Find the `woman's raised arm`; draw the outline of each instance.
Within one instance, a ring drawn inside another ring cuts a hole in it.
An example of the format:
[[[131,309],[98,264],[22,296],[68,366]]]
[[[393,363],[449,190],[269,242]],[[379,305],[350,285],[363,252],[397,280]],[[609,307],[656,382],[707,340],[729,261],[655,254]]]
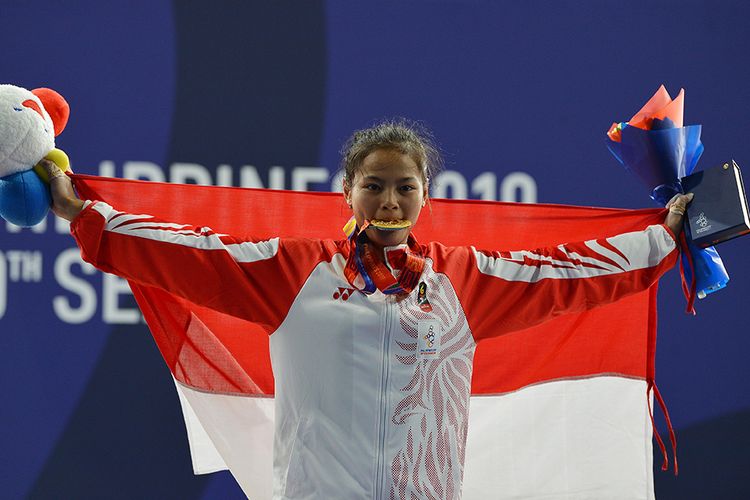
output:
[[[158,288],[202,306],[263,325],[271,334],[281,322],[312,270],[318,263],[330,260],[330,255],[336,251],[331,241],[271,238],[267,239],[239,238],[214,231],[210,228],[161,220],[151,215],[122,212],[102,201],[81,201],[74,192],[70,178],[56,167],[45,163],[45,167],[50,175],[54,214],[71,221],[71,232],[80,248],[82,259],[101,270],[147,286]]]

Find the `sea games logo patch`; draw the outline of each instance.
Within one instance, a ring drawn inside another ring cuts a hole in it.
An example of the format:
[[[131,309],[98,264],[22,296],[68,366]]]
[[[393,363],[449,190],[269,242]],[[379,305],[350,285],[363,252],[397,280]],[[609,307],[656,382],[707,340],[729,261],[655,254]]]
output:
[[[419,321],[418,326],[418,353],[420,358],[429,358],[436,357],[440,351],[441,336],[440,335],[440,325],[439,321],[433,320],[427,321]]]

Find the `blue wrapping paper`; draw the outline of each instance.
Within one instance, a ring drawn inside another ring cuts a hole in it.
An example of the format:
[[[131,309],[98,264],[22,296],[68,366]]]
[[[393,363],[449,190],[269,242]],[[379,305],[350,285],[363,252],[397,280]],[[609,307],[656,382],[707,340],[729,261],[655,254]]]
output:
[[[678,127],[668,118],[660,119],[654,118],[651,124],[651,131],[621,123],[620,142],[607,138],[607,146],[610,151],[621,164],[651,190],[650,197],[661,206],[665,206],[674,195],[683,192],[679,179],[693,172],[704,149],[700,140],[701,125]],[[687,252],[682,253],[681,267],[689,296],[692,282],[695,278],[695,292],[699,299],[728,285],[729,277],[721,259],[714,247],[703,249],[696,246],[687,238]]]

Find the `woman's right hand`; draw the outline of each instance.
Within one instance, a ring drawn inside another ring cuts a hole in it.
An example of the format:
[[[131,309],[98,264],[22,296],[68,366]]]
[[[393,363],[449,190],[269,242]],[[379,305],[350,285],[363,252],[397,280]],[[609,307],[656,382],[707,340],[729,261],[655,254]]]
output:
[[[51,194],[52,196],[52,211],[59,217],[72,221],[83,209],[84,203],[75,193],[70,177],[63,172],[54,162],[43,158],[39,163],[48,175]]]

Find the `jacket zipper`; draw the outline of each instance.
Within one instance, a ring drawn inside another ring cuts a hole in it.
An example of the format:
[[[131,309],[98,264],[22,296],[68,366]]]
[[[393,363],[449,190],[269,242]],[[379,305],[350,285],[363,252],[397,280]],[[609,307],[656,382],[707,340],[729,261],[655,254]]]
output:
[[[385,320],[383,340],[380,393],[378,437],[378,447],[376,457],[376,467],[375,500],[380,500],[383,496],[383,487],[385,480],[385,449],[386,431],[388,416],[388,391],[390,364],[389,360],[391,327],[392,320],[391,315],[391,311],[394,306],[391,302],[391,297],[386,296],[384,303],[385,308],[384,313]]]

